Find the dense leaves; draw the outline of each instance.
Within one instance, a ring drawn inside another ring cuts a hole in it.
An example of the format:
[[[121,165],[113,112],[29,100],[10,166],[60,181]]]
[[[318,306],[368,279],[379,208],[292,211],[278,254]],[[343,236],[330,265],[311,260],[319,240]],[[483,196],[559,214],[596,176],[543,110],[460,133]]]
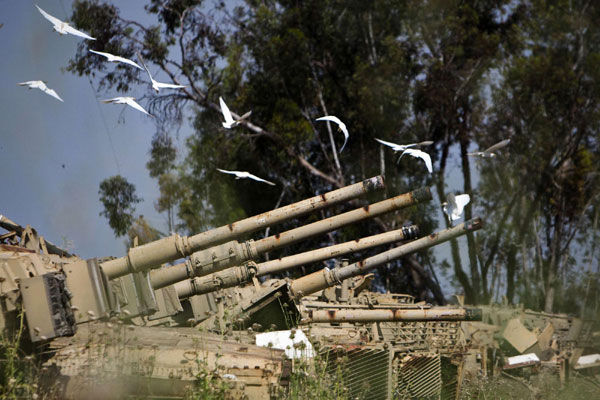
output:
[[[101,182],[99,191],[100,199],[103,205],[104,209],[100,214],[109,220],[109,225],[114,232],[116,236],[121,236],[127,233],[134,219],[133,213],[135,212],[135,204],[142,200],[135,194],[135,186],[127,181],[125,178],[119,175],[115,176],[108,178]]]
[[[586,301],[559,294],[567,290],[598,287],[598,257],[593,245],[597,227],[598,187],[599,69],[599,7],[590,1],[476,1],[445,0],[307,1],[243,1],[234,6],[193,0],[149,1],[146,7],[151,25],[123,19],[115,5],[91,0],[74,2],[73,22],[99,39],[95,42],[82,42],[68,69],[74,73],[95,76],[105,88],[127,92],[133,84],[148,85],[143,74],[129,67],[107,67],[105,62],[87,51],[89,47],[131,57],[138,51],[164,79],[187,85],[186,89],[147,95],[150,110],[159,117],[147,167],[162,191],[156,209],[167,214],[170,228],[196,232],[271,209],[281,200],[286,204],[381,173],[386,175],[389,196],[426,186],[433,187],[435,201],[294,246],[283,254],[365,236],[416,222],[424,233],[449,226],[439,215],[439,205],[449,192],[470,194],[472,199],[465,211],[466,219],[480,213],[487,223],[484,231],[451,243],[448,260],[437,260],[430,251],[389,265],[376,281],[379,288],[412,293],[422,299],[444,303],[440,283],[447,279],[465,293],[468,302],[488,302],[503,297],[549,311],[578,306],[584,310]],[[434,145],[426,148],[434,161],[434,174],[428,175],[421,162],[405,157],[397,164],[397,155],[376,143],[374,137],[402,144],[433,139]],[[251,117],[234,129],[223,129],[218,99],[221,95],[237,116],[251,110]],[[170,132],[184,121],[183,115],[189,116],[194,130],[181,154],[176,153]],[[485,148],[508,137],[512,143],[494,159],[475,160],[466,153]],[[350,141],[340,154],[343,137],[334,127],[314,119],[327,114],[339,116],[350,129]],[[274,187],[221,174],[215,168],[248,171],[278,184]],[[329,210],[299,222],[303,223],[331,215]],[[280,232],[300,223],[295,220],[276,228]],[[364,204],[358,201],[333,211],[354,208]]]

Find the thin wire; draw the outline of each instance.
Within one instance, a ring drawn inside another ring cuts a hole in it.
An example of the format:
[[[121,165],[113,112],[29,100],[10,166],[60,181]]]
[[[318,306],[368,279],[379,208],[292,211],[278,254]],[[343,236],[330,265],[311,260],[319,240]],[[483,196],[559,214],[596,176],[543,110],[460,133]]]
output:
[[[88,74],[88,80],[94,96],[95,102],[97,106],[100,116],[104,126],[105,130],[111,149],[116,165],[117,171],[120,176],[121,174],[120,165],[115,150],[106,120],[101,108],[98,102],[98,98],[96,90],[91,79]],[[67,19],[68,15],[64,6],[63,0],[60,0],[60,4],[64,14]]]

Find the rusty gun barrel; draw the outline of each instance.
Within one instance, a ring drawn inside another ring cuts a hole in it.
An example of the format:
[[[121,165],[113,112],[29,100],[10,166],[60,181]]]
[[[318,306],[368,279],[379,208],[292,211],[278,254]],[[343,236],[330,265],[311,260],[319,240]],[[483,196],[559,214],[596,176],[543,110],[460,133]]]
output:
[[[358,323],[412,321],[482,321],[482,310],[477,308],[439,307],[430,307],[432,308],[416,309],[342,309],[338,310],[334,309],[306,310],[305,317],[301,319],[300,324],[323,323],[358,322]]]
[[[131,248],[126,256],[102,263],[101,267],[108,279],[114,279],[130,273],[155,268],[164,263],[188,256],[197,251],[232,240],[238,237],[299,216],[356,198],[367,193],[385,188],[384,180],[380,175],[357,183],[267,212],[191,236],[183,237],[176,234],[138,247]]]
[[[302,253],[249,266],[245,265],[227,269],[213,274],[176,283],[175,288],[180,299],[186,298],[195,295],[205,294],[219,289],[231,287],[247,283],[252,276],[260,277],[269,274],[281,272],[299,266],[321,261],[378,246],[405,240],[417,239],[419,232],[417,225],[407,227],[339,244]]]
[[[329,232],[360,221],[376,217],[383,214],[425,201],[431,200],[431,193],[427,187],[410,192],[319,221],[292,229],[288,231],[255,241],[247,241],[242,244],[234,241],[194,253],[186,263],[181,264],[151,272],[151,284],[155,290],[190,278],[203,276],[229,268],[255,258],[259,255],[306,239],[324,233]]]
[[[290,290],[293,296],[300,297],[307,295],[337,284],[344,280],[364,273],[369,270],[417,251],[431,247],[479,229],[483,226],[480,218],[475,218],[451,228],[449,228],[400,246],[372,257],[367,258],[356,263],[344,267],[331,270],[327,268],[295,280],[290,284]]]

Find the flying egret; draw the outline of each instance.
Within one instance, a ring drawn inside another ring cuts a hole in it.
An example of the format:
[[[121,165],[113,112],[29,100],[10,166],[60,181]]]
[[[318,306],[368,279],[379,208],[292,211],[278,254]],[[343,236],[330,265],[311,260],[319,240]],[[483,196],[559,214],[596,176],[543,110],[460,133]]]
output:
[[[133,66],[137,68],[142,69],[142,67],[138,65],[138,64],[131,60],[120,56],[116,56],[112,54],[104,52],[97,51],[90,49],[89,51],[95,54],[97,54],[106,57],[109,62],[119,63],[119,62],[127,64]]]
[[[234,119],[229,109],[223,99],[219,96],[219,100],[222,113],[225,120],[222,124],[224,128],[229,129],[239,124],[243,120],[247,118],[251,115],[252,111],[246,113],[240,117],[236,119]]]
[[[143,60],[139,52],[137,54],[139,59],[147,73],[152,83],[152,88],[158,93],[161,88],[165,89],[169,88],[172,89],[179,89],[187,87],[184,85],[172,84],[157,82],[159,81],[154,80],[149,70]]]
[[[340,149],[340,153],[342,152],[346,144],[349,137],[349,134],[346,126],[340,119],[335,116],[326,116],[316,119],[316,121],[330,121],[336,123],[338,126],[338,130],[344,133],[345,139],[344,143]]]
[[[406,154],[410,155],[414,157],[420,158],[424,161],[429,172],[430,173],[432,173],[432,163],[431,158],[429,154],[417,149],[413,149],[409,148],[405,150],[404,150],[400,157],[399,157],[398,161]]]
[[[236,177],[235,179],[249,178],[257,181],[266,183],[270,185],[276,185],[276,184],[272,182],[258,177],[245,171],[233,171],[225,170],[218,168],[217,169],[217,170],[223,173],[235,175]]]
[[[67,34],[71,34],[77,36],[90,40],[97,40],[81,31],[75,29],[65,22],[58,19],[58,18],[54,17],[43,10],[39,6],[35,5],[41,14],[49,21],[53,24],[53,29],[61,35]]]
[[[493,152],[508,145],[509,144],[511,139],[506,139],[493,145],[487,149],[483,151],[479,151],[470,153],[467,153],[468,156],[478,156],[484,158],[492,158],[497,156],[498,155]]]
[[[30,88],[28,89],[36,88],[41,90],[47,94],[63,102],[63,99],[57,94],[55,90],[51,89],[48,88],[44,82],[40,80],[35,80],[37,81],[30,81],[18,83],[18,85],[23,86],[27,86]]]
[[[442,208],[444,213],[446,214],[450,224],[452,225],[452,222],[461,218],[465,207],[470,201],[470,196],[467,194],[454,195],[454,193],[449,193],[447,197],[447,201],[442,204]]]
[[[133,108],[146,114],[147,115],[152,117],[152,115],[147,112],[144,108],[137,103],[133,97],[117,97],[115,98],[106,100],[102,100],[103,103],[124,104],[128,105]]]

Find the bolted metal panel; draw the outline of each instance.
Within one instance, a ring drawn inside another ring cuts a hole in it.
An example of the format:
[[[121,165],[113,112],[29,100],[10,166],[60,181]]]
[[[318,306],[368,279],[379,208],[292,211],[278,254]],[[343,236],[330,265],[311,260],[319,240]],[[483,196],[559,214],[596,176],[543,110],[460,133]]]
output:
[[[142,245],[138,247],[131,248],[126,256],[102,263],[101,268],[109,279],[114,279],[129,273],[136,271],[158,268],[161,264],[185,257],[199,250],[233,240],[242,235],[254,232],[275,224],[283,222],[360,196],[373,191],[383,189],[385,185],[382,177],[378,176],[356,184],[351,185],[295,203],[217,228],[191,236],[185,237],[175,235]]]
[[[76,328],[75,318],[70,307],[69,294],[64,282],[64,275],[57,273],[48,273],[46,274],[21,280],[19,283],[30,336],[32,342],[36,342],[43,341],[57,337],[68,336],[74,335],[77,329]]]

